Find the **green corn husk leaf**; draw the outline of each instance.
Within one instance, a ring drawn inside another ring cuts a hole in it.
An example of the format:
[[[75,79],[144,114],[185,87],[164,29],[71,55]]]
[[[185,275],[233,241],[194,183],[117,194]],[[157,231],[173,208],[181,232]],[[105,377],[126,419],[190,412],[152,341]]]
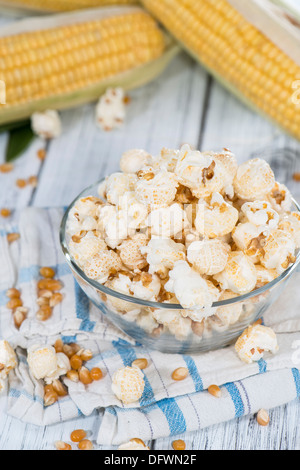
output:
[[[23,153],[29,146],[35,137],[35,135],[32,130],[30,123],[28,123],[20,127],[15,128],[10,131],[5,156],[5,161],[10,162],[15,160],[23,154]]]
[[[121,87],[126,91],[139,87],[153,80],[162,73],[166,67],[179,52],[180,48],[176,42],[164,33],[166,41],[166,47],[164,53],[159,57],[152,61],[101,81],[85,88],[60,95],[53,94],[46,98],[10,107],[0,106],[0,125],[3,124],[11,123],[29,118],[34,112],[49,109],[63,110],[81,105],[86,103],[95,101],[110,87]],[[46,18],[42,17],[25,19],[7,28],[7,34],[0,29],[0,36],[16,34],[34,29],[39,30],[58,26],[66,24],[70,24],[76,20],[82,22],[117,14],[143,10],[139,7],[120,7],[102,8],[77,12],[52,15]]]

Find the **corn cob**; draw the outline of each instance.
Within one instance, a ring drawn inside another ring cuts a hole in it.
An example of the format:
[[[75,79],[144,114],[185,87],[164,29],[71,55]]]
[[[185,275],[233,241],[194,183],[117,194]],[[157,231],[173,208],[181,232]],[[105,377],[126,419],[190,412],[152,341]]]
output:
[[[99,7],[110,5],[134,4],[138,3],[138,0],[0,0],[0,6],[9,7],[13,7],[17,8],[33,10],[43,12],[55,12],[68,11],[89,8]]]
[[[62,109],[95,100],[110,86],[118,86],[128,89],[144,84],[158,75],[177,52],[179,48],[164,35],[150,15],[138,7],[120,7],[98,9],[24,20],[11,25],[5,30],[0,30],[0,83],[6,83],[6,104],[0,104],[0,124],[17,121],[30,116],[34,111],[48,109]]]
[[[300,140],[300,100],[292,99],[296,94],[293,89],[300,77],[300,63],[298,59],[286,53],[250,22],[226,0],[142,0],[143,5],[162,22],[166,27],[198,61],[204,65],[218,80],[243,101],[269,118],[294,137]]]

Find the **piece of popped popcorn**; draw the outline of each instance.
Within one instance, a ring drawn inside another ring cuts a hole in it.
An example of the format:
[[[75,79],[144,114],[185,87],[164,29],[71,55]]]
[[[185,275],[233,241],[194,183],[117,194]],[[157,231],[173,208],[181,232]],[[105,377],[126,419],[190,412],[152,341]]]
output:
[[[279,227],[279,229],[284,231],[289,234],[292,238],[294,242],[297,249],[300,248],[300,214],[297,212],[289,212],[285,214],[284,214],[279,223],[278,229]]]
[[[272,231],[264,241],[263,250],[264,254],[261,260],[261,264],[268,269],[276,269],[278,274],[282,273],[289,267],[291,263],[295,262],[295,243],[291,235],[286,231],[278,229],[273,231]]]
[[[220,273],[214,275],[214,279],[221,284],[222,289],[226,290],[230,290],[237,294],[241,295],[250,292],[255,288],[257,280],[257,276],[255,266],[251,259],[242,252],[240,251],[234,251],[229,253],[228,261],[226,266],[224,270]]]
[[[250,363],[258,361],[262,358],[265,351],[275,354],[279,349],[276,335],[272,329],[262,325],[258,324],[254,324],[246,329],[238,339],[235,345],[235,349],[239,357],[243,362]]]
[[[51,139],[60,136],[61,132],[61,121],[58,112],[54,110],[47,110],[43,112],[35,112],[31,117],[31,125],[33,132],[42,138],[47,139]]]
[[[219,293],[218,289],[211,289],[208,283],[198,272],[191,268],[186,261],[176,261],[174,268],[169,273],[169,280],[165,285],[165,289],[167,292],[174,293],[182,307],[188,309],[200,310],[200,314],[205,316],[203,309],[209,309],[218,298],[220,293]]]
[[[118,172],[112,174],[105,179],[105,190],[103,186],[102,190],[103,194],[109,203],[113,205],[118,206],[120,198],[127,192],[134,191],[135,185],[137,181],[137,176],[134,174],[124,173]]]
[[[231,233],[237,223],[239,216],[238,211],[230,204],[226,202],[220,193],[213,193],[212,197],[208,200],[199,200],[195,221],[195,228],[201,235],[210,238],[218,238]]]
[[[182,238],[182,233],[188,222],[185,212],[179,203],[173,203],[168,207],[164,208],[159,208],[151,211],[148,217],[148,226],[150,227],[152,235],[162,238]]]
[[[169,238],[160,238],[152,237],[147,245],[147,246],[141,248],[141,252],[147,255],[147,261],[149,265],[149,273],[155,273],[162,274],[166,272],[166,270],[173,269],[175,263],[181,260],[185,260],[185,247],[182,243],[177,243],[173,240]]]
[[[106,242],[102,239],[98,237],[92,232],[88,232],[85,236],[81,237],[80,233],[74,237],[70,240],[69,245],[70,252],[75,261],[77,261],[80,266],[83,266],[85,262],[91,258],[95,255],[100,251],[107,249]]]
[[[153,161],[152,157],[149,153],[142,149],[132,149],[123,153],[120,162],[120,168],[123,173],[137,173],[145,166],[151,165]]]
[[[276,182],[275,185],[271,191],[267,196],[266,198],[270,203],[273,209],[279,214],[283,213],[288,212],[291,210],[292,204],[292,197],[290,192],[287,187],[283,184]]]
[[[149,242],[147,235],[140,233],[136,233],[133,237],[126,240],[118,247],[118,251],[121,259],[124,265],[129,269],[133,271],[140,270],[146,267],[148,264],[147,260],[145,256],[141,251],[143,247],[147,246],[148,240]]]
[[[128,442],[123,444],[118,447],[118,450],[123,451],[127,451],[125,450],[132,451],[142,450],[146,451],[151,449],[147,446],[146,446],[144,442],[139,439],[132,439]]]
[[[221,191],[226,183],[226,179],[227,173],[223,165],[216,161],[213,153],[207,152],[202,153],[196,150],[192,150],[188,144],[184,144],[181,148],[177,163],[174,171],[180,183],[190,188],[194,196],[198,198],[202,198],[209,197],[212,193]]]
[[[31,372],[34,377],[38,380],[43,379],[47,383],[52,383],[53,381],[58,379],[61,375],[65,375],[71,368],[69,360],[67,356],[63,353],[56,353],[55,348],[49,345],[32,345],[27,352],[27,361]]]
[[[191,333],[191,318],[183,318],[181,311],[179,310],[154,309],[152,313],[153,316],[158,323],[165,326],[175,337],[177,339],[181,341],[187,338]]]
[[[109,88],[99,100],[96,106],[95,113],[96,124],[104,131],[110,131],[116,128],[120,128],[123,124],[126,116],[126,109],[124,89],[120,88]]]
[[[275,185],[275,179],[274,174],[268,163],[264,160],[256,158],[246,162],[238,167],[237,173],[234,180],[234,188],[236,196],[249,201],[253,201],[264,198],[271,192]]]
[[[177,190],[178,184],[177,180],[174,174],[163,169],[156,170],[150,167],[142,169],[138,174],[138,180],[135,186],[136,198],[151,209],[155,209],[163,207],[166,207],[174,201]]]
[[[206,240],[196,241],[190,244],[187,251],[187,258],[189,262],[193,265],[193,268],[201,274],[209,275],[213,275],[218,273],[224,270],[227,263],[230,246],[222,241],[218,239],[204,239]]]
[[[118,254],[111,250],[101,250],[89,260],[87,260],[84,266],[84,271],[87,276],[88,277],[102,284],[104,284],[108,279],[110,275],[115,274],[122,269],[122,262]]]
[[[112,390],[118,399],[122,401],[125,405],[133,403],[138,401],[142,396],[145,387],[144,376],[142,372],[139,368],[135,367],[131,367],[127,366],[116,371],[112,378]]]

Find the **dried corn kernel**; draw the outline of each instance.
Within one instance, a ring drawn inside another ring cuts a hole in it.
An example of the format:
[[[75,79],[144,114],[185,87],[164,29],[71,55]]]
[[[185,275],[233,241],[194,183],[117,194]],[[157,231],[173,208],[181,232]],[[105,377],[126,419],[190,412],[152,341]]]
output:
[[[270,420],[269,414],[268,413],[265,409],[261,409],[257,414],[257,421],[259,425],[263,426],[267,426],[269,424]]]
[[[176,440],[172,442],[172,446],[174,450],[180,451],[181,450],[185,450],[186,448],[186,443],[182,440]]]
[[[212,395],[217,398],[220,398],[222,396],[222,392],[220,388],[216,385],[210,385],[208,388],[208,392]]]
[[[172,375],[172,379],[176,381],[180,381],[185,379],[188,377],[189,373],[188,369],[184,367],[180,367],[173,371]]]
[[[75,430],[71,433],[70,438],[72,442],[79,442],[83,440],[86,437],[87,433],[82,429],[79,429]]]

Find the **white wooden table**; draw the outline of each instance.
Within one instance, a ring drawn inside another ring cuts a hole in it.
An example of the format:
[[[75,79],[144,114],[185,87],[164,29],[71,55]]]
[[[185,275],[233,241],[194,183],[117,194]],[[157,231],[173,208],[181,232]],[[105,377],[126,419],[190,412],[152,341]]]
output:
[[[224,90],[199,66],[182,52],[173,62],[159,79],[131,93],[131,100],[125,126],[120,130],[109,133],[101,132],[94,123],[94,105],[88,105],[62,113],[63,135],[48,146],[46,160],[42,163],[37,157],[37,150],[43,147],[44,143],[37,138],[28,150],[17,162],[13,172],[0,178],[0,206],[15,209],[15,216],[24,206],[67,206],[81,190],[110,172],[118,170],[118,161],[123,151],[130,148],[142,148],[155,153],[162,147],[178,148],[182,143],[189,143],[197,148],[205,150],[217,150],[226,147],[235,152],[240,162],[254,155],[269,159],[280,181],[287,183],[295,195],[300,197],[300,184],[292,181],[293,172],[300,171],[300,144],[287,136],[263,118],[249,110]],[[186,441],[188,450],[205,449],[267,449],[300,449],[300,406],[298,400],[270,411],[271,423],[267,428],[259,427],[252,416],[246,417],[181,436]],[[102,413],[95,412],[91,416],[56,425],[41,427],[25,424],[7,415],[5,411],[5,398],[0,400],[0,450],[53,449],[55,440],[69,440],[70,432],[77,428],[89,429],[96,436]],[[25,178],[37,174],[39,182],[37,188],[18,189],[15,184],[16,178]],[[153,450],[171,449],[172,439],[160,439],[150,443]],[[0,138],[0,164],[3,160],[7,136],[2,134]],[[8,21],[1,17],[0,24]]]

